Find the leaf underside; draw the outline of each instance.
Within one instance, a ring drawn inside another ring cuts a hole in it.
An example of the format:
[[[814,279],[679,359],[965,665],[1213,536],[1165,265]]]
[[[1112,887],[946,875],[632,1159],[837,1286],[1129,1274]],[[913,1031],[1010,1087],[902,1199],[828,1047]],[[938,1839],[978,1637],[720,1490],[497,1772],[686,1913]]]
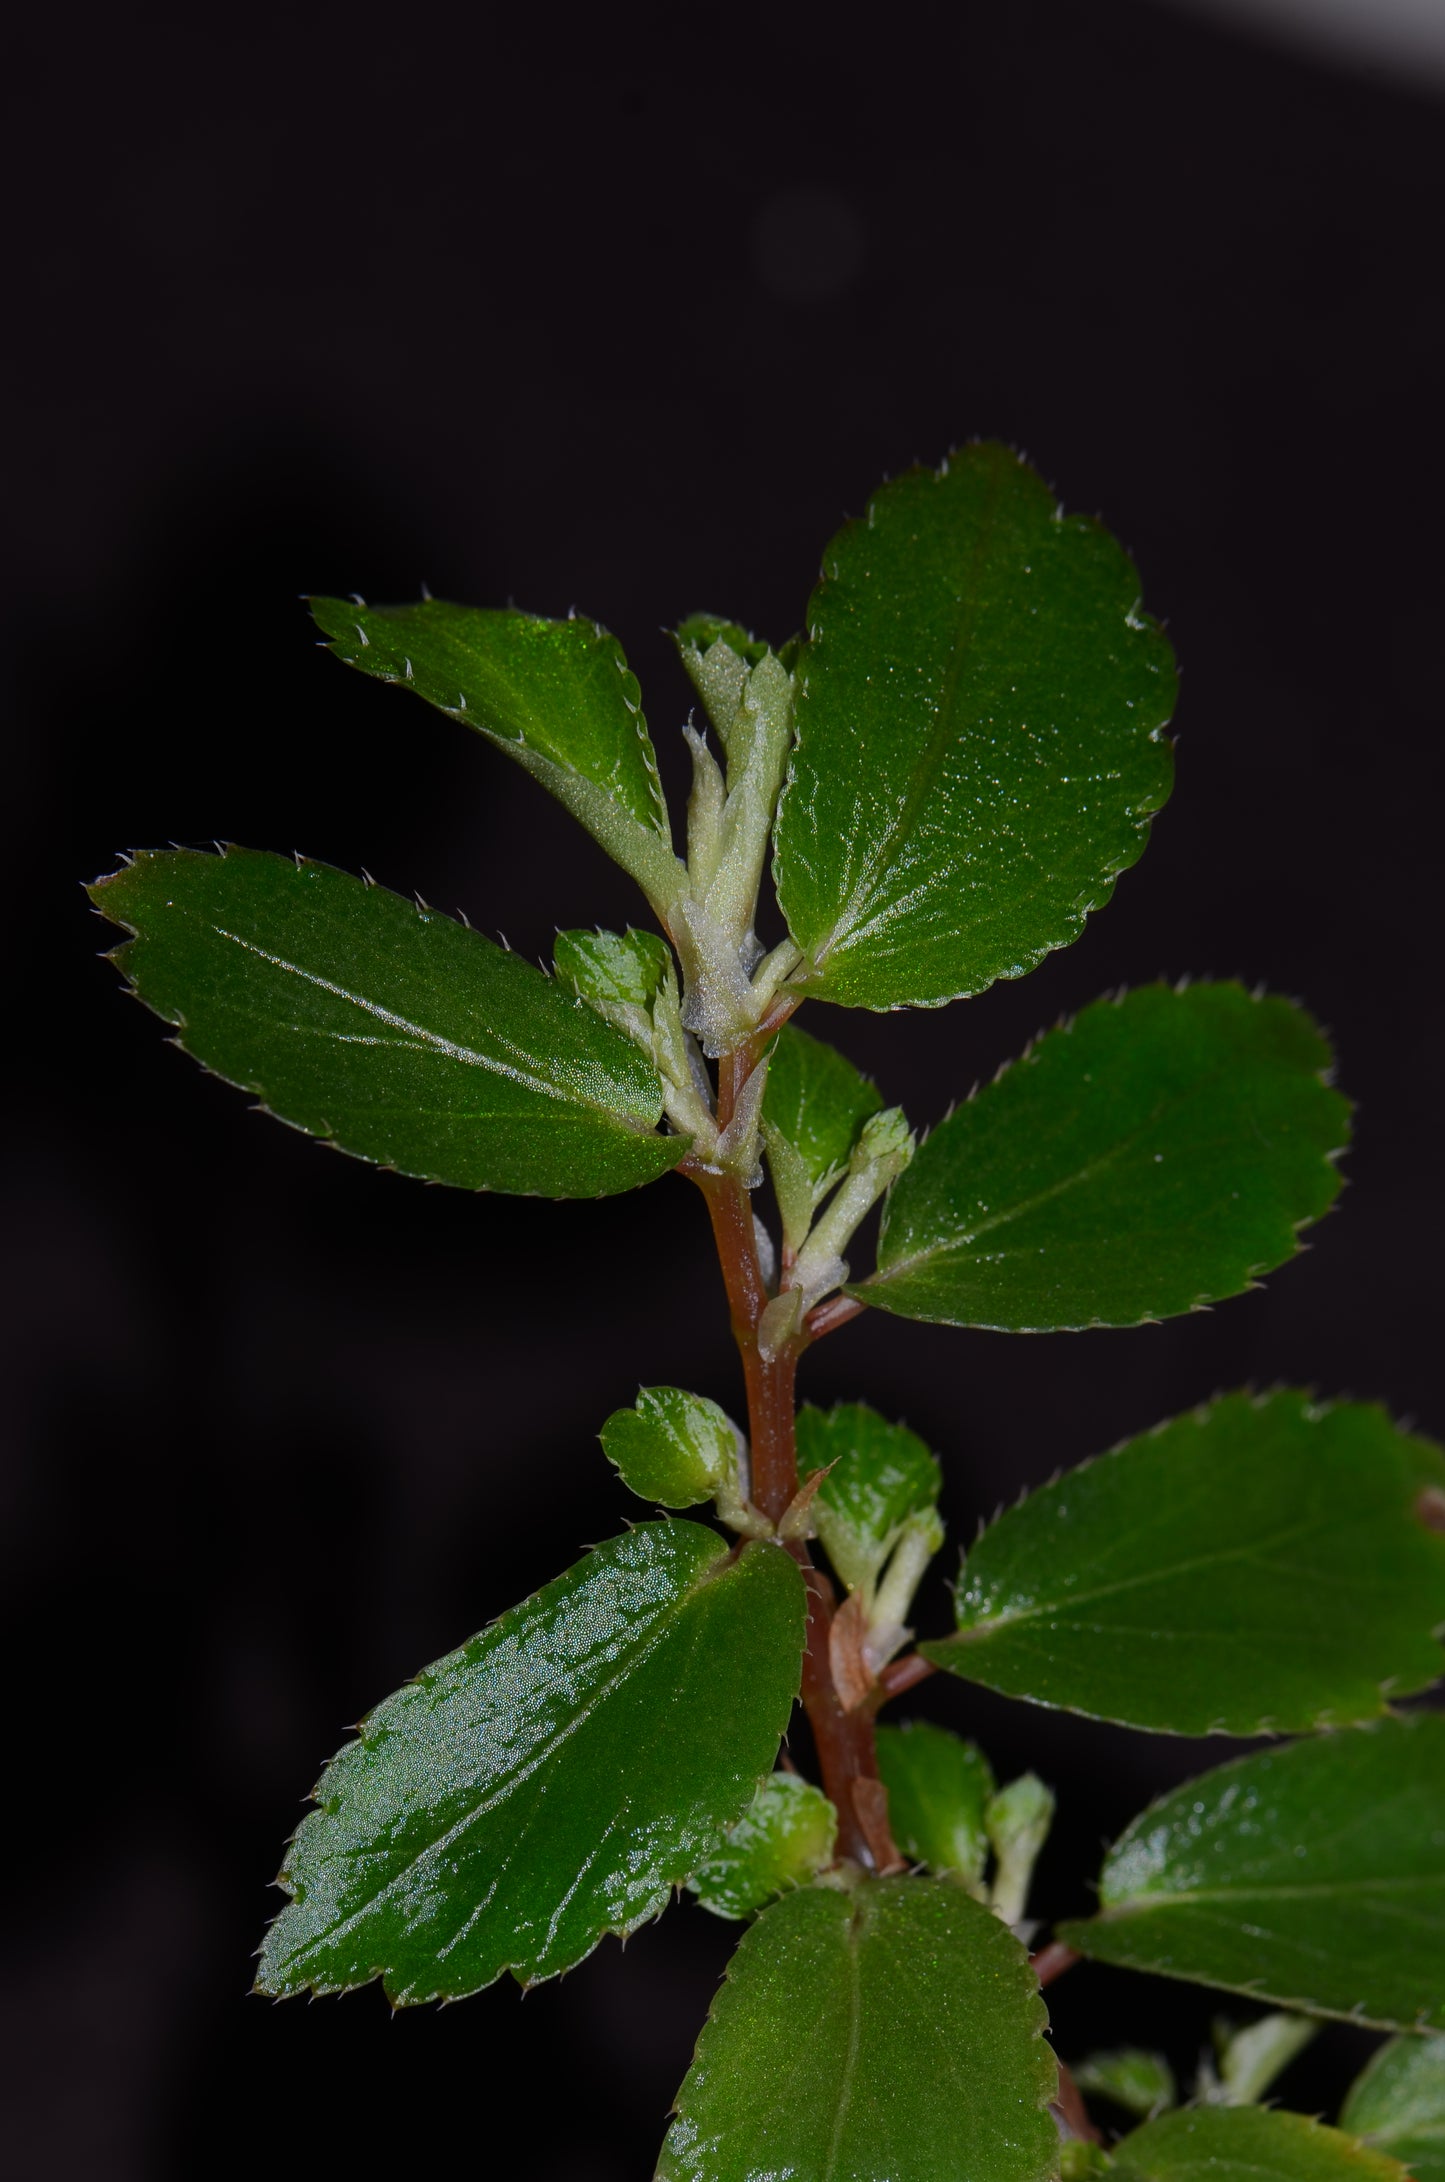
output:
[[[657,2170],[660,2182],[846,2182],[956,2182],[961,2174],[998,2182],[1042,2182],[1057,2171],[1058,2138],[1046,2105],[1056,2090],[1056,2066],[1042,2038],[1045,2011],[1022,1947],[991,1913],[947,1882],[899,1878],[864,1881],[849,1893],[823,1886],[801,1889],[766,1910],[742,1940],[705,2026]]]
[[[1445,2028],[1445,1716],[1419,1713],[1254,1754],[1213,1771],[1166,1796],[1133,1823],[1110,1854],[1101,1876],[1099,1916],[1060,1927],[1059,1938],[1095,1959],[1245,1993],[1314,2014],[1355,2018],[1389,2029]]]
[[[1162,2116],[1128,2135],[1117,2148],[1116,2169],[1124,2178],[1138,2177],[1140,2182],[1408,2182],[1403,2170],[1394,2160],[1359,2144],[1357,2139],[1302,2115],[1250,2106],[1186,2108]]]
[[[269,1929],[257,1989],[274,1996],[346,1989],[380,1977],[394,2003],[463,1997],[509,1970],[525,1982],[572,1967],[607,1933],[625,1934],[659,1912],[723,1829],[741,1814],[771,1765],[799,1683],[804,1611],[803,1581],[793,1560],[772,1542],[749,1543],[734,1559],[716,1533],[689,1522],[646,1523],[597,1548],[565,1574],[382,1703],[327,1768],[280,1877],[292,1900]]]
[[[1108,901],[1117,874],[1136,860],[1172,782],[1172,752],[1159,733],[1174,705],[1173,654],[1158,628],[1138,612],[1139,578],[1127,556],[1097,523],[1062,513],[1042,480],[1007,447],[979,443],[954,454],[939,473],[916,469],[885,486],[827,548],[800,667],[797,747],[779,815],[775,867],[783,914],[807,959],[795,982],[824,999],[876,1009],[939,1004],[1025,972],[1078,934],[1088,913]]]
[[[1059,1478],[999,1517],[969,1552],[956,1597],[960,1635],[920,1647],[933,1664],[1007,1694],[1147,1729],[1188,1735],[1292,1732],[1380,1717],[1387,1699],[1428,1687],[1445,1665],[1434,1631],[1445,1626],[1445,1537],[1421,1519],[1422,1498],[1445,1490],[1445,1460],[1438,1449],[1397,1429],[1381,1408],[1363,1404],[1316,1405],[1305,1393],[1283,1390],[1262,1398],[1225,1396]]]
[[[1347,1140],[1349,1103],[1326,1084],[1329,1046],[1304,1010],[1226,982],[1177,989],[1157,984],[1088,1006],[952,1114],[923,1143],[887,1200],[876,1274],[849,1290],[874,1306],[916,1319],[1013,1331],[1073,1329],[1162,1319],[1235,1294],[1297,1252],[1297,1229],[1325,1212],[1341,1186],[1331,1158]]]
[[[323,864],[235,847],[216,855],[188,850],[144,854],[90,890],[98,908],[135,935],[114,957],[140,998],[178,1030],[178,1043],[207,1068],[257,1097],[277,1117],[346,1151],[414,1176],[464,1187],[563,1197],[602,1196],[649,1182],[675,1165],[690,1140],[656,1134],[662,1103],[658,1077],[636,1047],[555,981],[452,919]]]

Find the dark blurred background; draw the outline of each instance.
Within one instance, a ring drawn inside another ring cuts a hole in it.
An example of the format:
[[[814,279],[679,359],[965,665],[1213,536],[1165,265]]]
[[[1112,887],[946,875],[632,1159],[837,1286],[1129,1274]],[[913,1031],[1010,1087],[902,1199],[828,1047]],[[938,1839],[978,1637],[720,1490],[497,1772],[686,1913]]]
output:
[[[438,2157],[563,2182],[643,2177],[733,1933],[690,1905],[523,2001],[509,1984],[452,2009],[391,2017],[378,1989],[322,2005],[267,2006],[245,1994],[279,1851],[321,1762],[366,1707],[629,1515],[592,1435],[641,1379],[740,1399],[699,1199],[680,1181],[596,1206],[463,1198],[326,1156],[190,1066],[121,992],[79,887],[129,846],[228,837],[370,871],[540,956],[557,925],[628,920],[630,886],[525,777],[459,727],[319,653],[297,594],[310,589],[586,609],[628,645],[671,780],[689,695],[662,629],[702,606],[784,638],[799,624],[824,539],[884,475],[978,433],[1022,445],[1073,508],[1101,514],[1132,549],[1184,660],[1177,794],[1112,908],[1034,976],[944,1014],[816,1020],[924,1124],[1065,1009],[1158,972],[1236,974],[1305,997],[1335,1033],[1360,1125],[1344,1204],[1267,1290],[1166,1328],[1035,1341],[863,1318],[808,1360],[811,1397],[867,1396],[943,1451],[956,1536],[1020,1488],[1221,1387],[1282,1378],[1372,1397],[1445,1432],[1435,1277],[1442,1186],[1440,940],[1445,77],[1423,41],[1318,47],[1142,0],[958,0],[951,8],[636,10],[51,8],[8,29],[9,553],[11,1060],[6,1069],[5,1510],[12,1824],[5,2132],[18,2173],[114,2182],[216,2175],[385,2174]],[[1064,1806],[1037,1895],[1044,1912],[1084,1910],[1100,1847],[1158,1787],[1229,1753],[1111,1731],[933,1684],[915,1706],[978,1734],[1003,1770],[1037,1764]],[[1055,1989],[1063,2054],[1142,2033],[1190,2069],[1216,2006],[1209,1996],[1084,1967]],[[1326,2111],[1371,2041],[1332,2029],[1285,2080],[1292,2102]]]

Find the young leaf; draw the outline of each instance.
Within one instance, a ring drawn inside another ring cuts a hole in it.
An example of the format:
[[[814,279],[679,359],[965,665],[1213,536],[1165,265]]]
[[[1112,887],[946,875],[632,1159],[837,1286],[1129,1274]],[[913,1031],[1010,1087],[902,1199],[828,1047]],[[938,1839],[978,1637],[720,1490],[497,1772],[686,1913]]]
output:
[[[1420,1515],[1445,1488],[1445,1457],[1429,1443],[1403,1433],[1376,1405],[1316,1403],[1305,1393],[1284,1390],[1256,1399],[1242,1393],[1219,1398],[1053,1481],[998,1518],[968,1554],[955,1595],[959,1635],[921,1647],[932,1663],[1009,1695],[1153,1730],[1183,1734],[1292,1732],[1380,1717],[1389,1697],[1425,1688],[1445,1666],[1435,1632],[1445,1626],[1445,1537]]]
[[[605,1422],[599,1435],[604,1451],[631,1490],[643,1499],[672,1508],[683,1508],[719,1496],[735,1501],[738,1487],[738,1434],[724,1411],[711,1400],[671,1387],[641,1388],[635,1407],[616,1410]]]
[[[882,1309],[921,1320],[1020,1331],[1127,1325],[1180,1313],[1238,1292],[1296,1253],[1298,1228],[1324,1213],[1341,1186],[1331,1158],[1346,1140],[1349,1104],[1326,1085],[1330,1048],[1306,1012],[1280,999],[1254,997],[1232,982],[1175,989],[1156,984],[1086,1008],[944,1121],[923,1143],[886,1204],[876,1274],[850,1291]]]
[[[880,1092],[841,1053],[790,1024],[783,1028],[770,1049],[762,1115],[762,1130],[786,1242],[795,1251],[801,1247],[819,1203],[844,1172],[862,1124],[883,1106]]]
[[[1404,2163],[1417,2182],[1445,2182],[1445,2037],[1399,2037],[1382,2046],[1350,2089],[1340,2115],[1340,2127]]]
[[[1354,2017],[1387,2029],[1445,2026],[1445,1718],[1424,1712],[1251,1755],[1192,1781],[1152,1806],[1128,1829],[1105,1862],[1097,1917],[1061,1927],[1057,1936],[1086,1955],[1120,1965],[1247,1993],[1313,2014]]]
[[[878,1769],[887,1791],[890,1830],[901,1853],[912,1861],[926,1864],[933,1872],[962,1881],[972,1891],[982,1883],[989,1845],[984,1813],[996,1786],[988,1760],[977,1746],[936,1725],[916,1720],[899,1727],[883,1726],[877,1730]]]
[[[1056,2086],[1056,2066],[1042,2038],[1045,2012],[1022,1947],[991,1914],[957,1887],[919,1878],[864,1880],[849,1892],[825,1886],[800,1889],[765,1911],[743,1938],[705,2026],[658,2167],[659,2182],[757,2182],[786,2175],[794,2182],[955,2182],[962,2174],[997,2182],[1040,2182],[1057,2171],[1058,2137],[1047,2108]]]
[[[798,1775],[778,1770],[763,1782],[752,1804],[716,1846],[687,1883],[705,1908],[722,1917],[736,1919],[751,1915],[775,1897],[810,1880],[833,1859],[837,1812],[821,1791]]]
[[[1355,2139],[1302,2115],[1252,2106],[1225,2108],[1205,2106],[1166,2113],[1125,2137],[1116,2149],[1116,2171],[1124,2182],[1408,2182],[1404,2169],[1393,2160],[1360,2145]]]
[[[1176,2104],[1177,2090],[1173,2072],[1167,2059],[1161,2054],[1134,2048],[1124,2048],[1095,2053],[1071,2065],[1071,2073],[1080,2092],[1106,2098],[1128,2113],[1149,2120]]]
[[[733,1558],[717,1534],[689,1522],[647,1523],[606,1544],[380,1705],[326,1769],[280,1876],[292,1900],[269,1928],[257,1988],[273,1996],[347,1989],[380,1976],[396,2004],[465,1996],[509,1970],[526,1983],[573,1966],[607,1933],[625,1934],[659,1912],[723,1829],[744,1810],[771,1764],[800,1680],[805,1593],[796,1563],[776,1544],[754,1541]]]
[[[431,598],[410,605],[376,608],[318,596],[310,601],[313,616],[339,658],[375,678],[404,685],[502,747],[564,804],[612,857],[633,875],[658,910],[674,899],[686,879],[671,849],[667,814],[638,688],[617,641],[589,619],[548,620],[511,610],[467,608]]]
[[[210,1070],[257,1096],[276,1116],[349,1152],[412,1175],[465,1187],[565,1197],[604,1196],[652,1180],[676,1164],[690,1140],[654,1134],[663,1104],[657,1073],[630,1042],[542,973],[453,920],[325,865],[234,847],[216,855],[185,850],[141,855],[89,891],[102,913],[135,935],[113,957],[139,996],[178,1031],[178,1043]]]
[[[796,1420],[799,1473],[804,1476],[821,1467],[829,1470],[813,1506],[819,1538],[848,1589],[870,1592],[886,1559],[910,1518],[931,1512],[941,1488],[940,1466],[919,1437],[902,1425],[889,1423],[864,1403],[849,1403],[824,1411],[807,1405]]]
[[[598,1007],[645,1007],[653,1000],[666,981],[671,959],[665,943],[655,934],[631,928],[624,935],[605,931],[570,930],[558,932],[554,945],[554,966],[558,977],[581,998]]]
[[[695,613],[685,618],[674,633],[674,640],[685,663],[692,657],[704,656],[719,640],[749,666],[758,664],[771,650],[766,640],[759,638],[735,621],[705,613]]]
[[[1025,972],[1079,934],[1087,913],[1108,901],[1117,874],[1136,860],[1172,781],[1172,753],[1160,734],[1175,701],[1172,652],[1158,628],[1140,613],[1137,571],[1098,523],[1064,515],[1039,477],[1006,447],[978,443],[955,454],[938,473],[915,469],[885,486],[827,548],[801,664],[796,753],[778,821],[776,864],[779,901],[806,962],[794,980],[822,998],[876,1009],[940,1004]]]
[[[1035,1865],[1049,1834],[1057,1806],[1054,1792],[1033,1772],[1027,1772],[1006,1784],[989,1799],[984,1812],[985,1828],[996,1858],[996,1869],[989,1892],[990,1908],[1007,1924],[1018,1928],[1025,1916]]]

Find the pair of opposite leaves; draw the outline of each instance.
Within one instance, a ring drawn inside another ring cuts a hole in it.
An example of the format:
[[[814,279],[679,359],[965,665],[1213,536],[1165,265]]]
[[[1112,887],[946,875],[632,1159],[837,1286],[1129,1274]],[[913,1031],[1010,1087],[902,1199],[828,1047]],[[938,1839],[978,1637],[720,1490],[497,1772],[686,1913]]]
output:
[[[985,445],[886,487],[830,548],[797,661],[797,740],[775,835],[779,896],[804,956],[794,979],[801,993],[872,1007],[935,1003],[1027,969],[1071,938],[1142,848],[1148,818],[1168,791],[1172,662],[1159,632],[1138,615],[1134,570],[1098,525],[1063,516],[1032,472],[1004,449]],[[120,953],[126,976],[196,1057],[294,1123],[366,1158],[464,1186],[584,1196],[636,1186],[676,1165],[686,1140],[660,1135],[661,1089],[647,1056],[564,987],[456,922],[323,866],[237,850],[145,854],[93,890],[99,907],[135,935]],[[1348,1108],[1322,1081],[1329,1050],[1302,1012],[1226,985],[1140,992],[1086,1011],[933,1133],[890,1199],[869,1302],[914,1317],[1019,1329],[1133,1323],[1234,1293],[1293,1251],[1295,1230],[1330,1203]],[[663,917],[681,882],[634,683],[614,641],[591,625],[442,605],[376,610],[325,601],[317,611],[341,655],[462,715],[538,775],[639,878]],[[776,1051],[801,1055],[807,1106],[827,1103],[827,1049],[791,1030]],[[804,1112],[789,1129],[782,1092],[770,1099],[775,1174],[814,1126]]]
[[[268,1936],[260,1981],[269,1992],[346,1987],[382,1974],[396,2000],[462,1995],[510,1968],[527,1980],[568,1968],[606,1932],[626,1932],[660,1909],[740,1815],[772,1759],[798,1689],[805,1595],[795,1563],[769,1541],[730,1554],[708,1529],[649,1522],[602,1547],[380,1707],[325,1773],[283,1875],[294,1898]],[[1017,1695],[1181,1733],[1379,1720],[1385,1695],[1425,1686],[1440,1667],[1432,1630],[1445,1607],[1445,1538],[1418,1518],[1422,1499],[1444,1501],[1445,1462],[1363,1404],[1320,1408],[1286,1392],[1257,1401],[1231,1396],[1078,1470],[1001,1517],[968,1556],[958,1590],[960,1636],[923,1647],[943,1667]],[[1208,1776],[1138,1823],[1105,1868],[1102,1918],[1070,1936],[1091,1954],[1389,2024],[1433,2016],[1444,1870],[1436,1834],[1445,1791],[1445,1722],[1389,1723],[1379,1731],[1273,1751]],[[900,1429],[851,1404],[832,1417],[858,1445],[842,1455],[861,1507],[870,1475],[897,1472]],[[961,1802],[948,1754],[965,1747],[933,1730],[905,1740],[918,1778],[897,1782],[908,1808]],[[945,1870],[954,1860],[922,1833],[909,1851]]]

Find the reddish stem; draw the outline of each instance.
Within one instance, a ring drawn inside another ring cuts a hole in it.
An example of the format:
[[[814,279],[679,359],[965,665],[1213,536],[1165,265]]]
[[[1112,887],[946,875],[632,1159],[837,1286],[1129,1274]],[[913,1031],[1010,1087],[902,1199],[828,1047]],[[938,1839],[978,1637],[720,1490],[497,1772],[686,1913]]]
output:
[[[1073,2139],[1097,2143],[1102,2142],[1102,2133],[1093,2122],[1078,2087],[1066,2066],[1061,2061],[1058,2065],[1058,2093],[1052,2109],[1063,2122],[1067,2135]]]
[[[1041,1989],[1070,1969],[1082,1959],[1076,1951],[1059,1941],[1053,1941],[1030,1957]]]
[[[838,1293],[820,1303],[809,1316],[807,1324],[811,1339],[818,1339],[862,1313],[866,1306],[860,1299]]]
[[[752,1460],[750,1497],[774,1524],[781,1519],[798,1490],[795,1426],[795,1380],[798,1361],[811,1336],[805,1327],[770,1355],[758,1343],[758,1325],[769,1298],[758,1255],[751,1202],[742,1181],[687,1160],[679,1168],[697,1182],[707,1203],[745,1378]],[[833,1680],[830,1640],[835,1595],[827,1576],[813,1567],[804,1541],[788,1543],[807,1585],[808,1613],[802,1696],[818,1753],[823,1787],[838,1812],[838,1851],[873,1872],[904,1869],[888,1828],[885,1792],[878,1775],[872,1705],[846,1710]],[[760,1031],[750,1045],[722,1058],[716,1108],[720,1127],[726,1127],[765,1038]],[[774,1010],[780,1023],[792,1009]]]
[[[879,1684],[884,1702],[903,1694],[937,1671],[933,1663],[914,1651],[887,1665],[879,1676]]]

